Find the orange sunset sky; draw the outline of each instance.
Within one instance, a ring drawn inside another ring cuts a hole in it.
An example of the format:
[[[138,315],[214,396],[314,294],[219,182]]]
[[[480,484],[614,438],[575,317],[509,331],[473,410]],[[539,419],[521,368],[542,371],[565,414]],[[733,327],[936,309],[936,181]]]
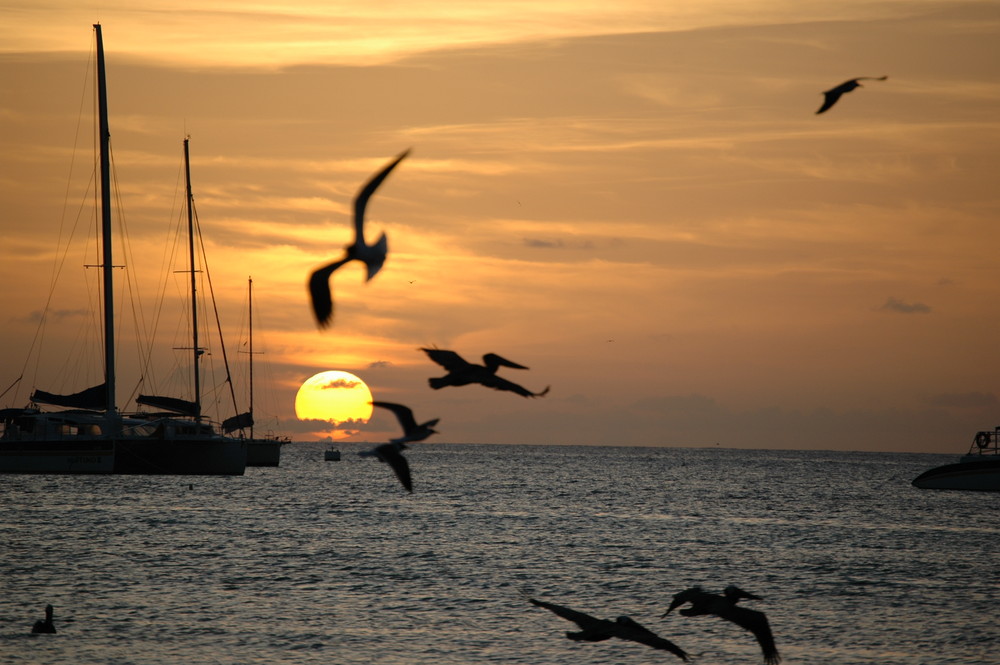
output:
[[[180,304],[184,266],[171,250],[182,207],[182,140],[190,134],[194,194],[231,362],[244,363],[247,277],[254,277],[259,422],[298,441],[325,437],[370,442],[399,433],[391,414],[342,428],[295,420],[293,400],[300,383],[320,370],[346,370],[364,379],[376,399],[409,404],[419,420],[441,418],[434,442],[596,444],[869,450],[964,453],[975,431],[1000,425],[997,332],[1000,328],[1000,3],[990,2],[751,0],[573,2],[303,2],[0,0],[0,152],[2,324],[0,407],[24,405],[32,389],[73,392],[101,382],[100,333],[89,333],[98,292],[91,210],[93,22],[103,24],[117,194],[129,236],[116,275],[122,291],[119,408],[138,385],[148,393],[186,373]],[[407,147],[412,150],[368,205],[368,239],[388,234],[389,260],[368,285],[357,262],[335,273],[336,322],[322,332],[312,319],[305,284],[311,270],[338,256],[350,237],[351,198],[370,175]],[[532,368],[501,373],[532,390],[553,386],[546,398],[528,399],[475,386],[431,391],[426,379],[444,374],[418,347],[452,349],[472,361],[491,351]],[[819,116],[821,92],[850,78],[884,74]],[[133,324],[156,332],[157,351],[148,367],[124,342]],[[127,303],[127,289],[141,294],[139,307]]]

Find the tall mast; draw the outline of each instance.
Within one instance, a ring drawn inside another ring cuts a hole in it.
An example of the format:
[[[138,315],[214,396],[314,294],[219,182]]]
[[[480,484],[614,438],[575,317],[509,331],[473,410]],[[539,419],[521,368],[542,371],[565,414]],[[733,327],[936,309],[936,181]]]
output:
[[[112,413],[116,411],[114,316],[114,303],[111,207],[110,178],[110,135],[108,117],[107,91],[102,33],[100,24],[94,24],[96,35],[98,99],[100,165],[102,243],[102,269],[104,312],[104,338],[106,401],[106,410]]]
[[[252,277],[248,277],[248,309],[249,331],[249,399],[250,429],[250,439],[254,438],[253,407],[253,397],[254,393],[253,384],[253,310],[252,283]]]
[[[193,196],[191,184],[189,156],[189,138],[185,138],[183,143],[184,149],[185,174],[186,184],[189,254],[190,284],[193,351],[194,399],[196,406],[196,418],[201,419],[200,382],[200,371],[199,360],[201,355],[198,343],[198,329],[196,287],[196,274],[193,219]]]

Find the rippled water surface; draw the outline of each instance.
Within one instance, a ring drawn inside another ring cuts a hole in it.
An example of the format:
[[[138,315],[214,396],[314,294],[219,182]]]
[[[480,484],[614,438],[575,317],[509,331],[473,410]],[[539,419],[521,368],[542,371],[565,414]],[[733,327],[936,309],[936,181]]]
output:
[[[416,444],[409,452],[416,493],[407,496],[387,467],[345,445],[343,461],[325,463],[319,446],[297,443],[285,448],[281,468],[249,468],[245,477],[0,476],[0,663],[117,663],[152,664],[253,663],[484,663],[561,664],[681,663],[671,654],[628,642],[576,643],[562,637],[574,625],[524,601],[518,590],[604,618],[626,614],[695,655],[699,665],[762,662],[752,635],[713,617],[661,616],[674,593],[698,583],[716,592],[731,582],[766,598],[747,605],[767,613],[785,663],[866,664],[998,663],[1000,651],[997,605],[1000,594],[1000,493],[915,490],[909,481],[928,467],[952,461],[955,456],[819,452]],[[47,602],[55,605],[57,635],[30,635]]]

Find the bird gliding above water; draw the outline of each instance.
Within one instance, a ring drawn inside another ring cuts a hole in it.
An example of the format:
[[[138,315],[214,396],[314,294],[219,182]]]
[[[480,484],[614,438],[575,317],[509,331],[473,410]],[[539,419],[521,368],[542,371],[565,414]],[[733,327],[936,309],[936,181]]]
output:
[[[439,422],[438,418],[423,423],[417,424],[411,409],[401,404],[377,401],[372,401],[371,405],[392,411],[396,417],[404,431],[404,436],[389,440],[392,443],[418,442],[423,440],[438,432],[432,428]]]
[[[364,237],[364,217],[367,204],[371,196],[389,174],[411,151],[406,150],[370,179],[355,197],[353,215],[355,236],[353,242],[345,248],[345,253],[343,257],[314,271],[311,275],[308,284],[313,310],[319,326],[324,327],[329,325],[333,315],[333,302],[330,282],[333,272],[351,260],[362,261],[366,267],[366,281],[370,280],[382,269],[387,253],[387,239],[384,232],[374,244],[367,244]]]
[[[657,635],[629,617],[621,615],[614,620],[598,619],[587,614],[562,606],[530,598],[526,599],[535,606],[547,609],[561,617],[577,624],[581,630],[577,632],[565,632],[567,639],[578,641],[596,642],[607,640],[613,637],[624,640],[637,642],[657,649],[669,651],[684,661],[688,661],[688,655],[684,650],[668,640]]]
[[[849,80],[833,88],[822,93],[824,96],[824,101],[822,105],[816,112],[817,115],[823,113],[832,107],[839,99],[844,94],[850,92],[859,87],[864,87],[858,82],[861,80],[887,80],[888,76],[880,77],[860,77]]]
[[[477,365],[468,362],[454,351],[437,349],[421,348],[431,360],[445,368],[448,372],[447,376],[429,379],[429,385],[435,390],[448,386],[460,386],[476,383],[501,391],[510,391],[526,397],[541,397],[548,393],[549,387],[538,393],[532,392],[517,384],[496,375],[497,370],[501,366],[517,369],[529,369],[528,367],[515,363],[492,353],[483,356],[484,365]]]
[[[375,457],[389,465],[400,482],[408,492],[412,493],[412,480],[408,462],[401,452],[408,447],[403,443],[397,443],[391,442],[377,446],[373,449],[368,451],[362,451],[357,454],[362,457]]]
[[[691,607],[679,610],[680,614],[687,616],[714,615],[731,622],[754,634],[761,648],[766,665],[778,665],[781,660],[765,613],[738,606],[737,602],[742,598],[757,600],[761,598],[730,585],[725,590],[723,596],[705,592],[699,587],[690,588],[675,595],[667,611],[661,617],[666,617],[674,609],[686,603],[690,603]]]

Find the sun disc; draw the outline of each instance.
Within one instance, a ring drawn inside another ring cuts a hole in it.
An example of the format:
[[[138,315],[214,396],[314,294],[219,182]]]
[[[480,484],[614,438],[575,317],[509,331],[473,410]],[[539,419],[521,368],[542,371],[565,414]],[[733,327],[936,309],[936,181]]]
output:
[[[332,370],[318,373],[303,382],[296,395],[294,408],[296,415],[300,420],[320,420],[338,424],[350,421],[367,422],[371,417],[373,410],[371,403],[373,398],[369,388],[360,378],[348,372]]]

